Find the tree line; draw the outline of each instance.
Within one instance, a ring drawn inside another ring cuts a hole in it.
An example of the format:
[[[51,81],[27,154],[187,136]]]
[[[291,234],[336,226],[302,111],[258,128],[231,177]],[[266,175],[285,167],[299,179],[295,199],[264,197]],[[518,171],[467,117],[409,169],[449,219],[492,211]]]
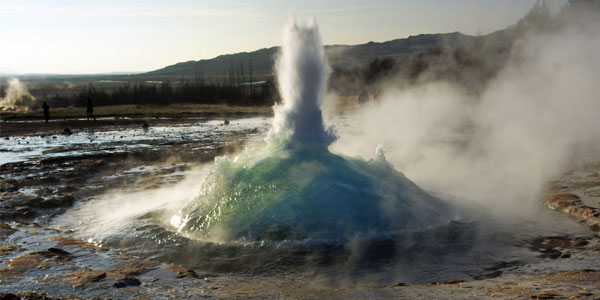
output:
[[[90,83],[82,88],[78,92],[64,93],[45,93],[36,97],[40,100],[45,101],[52,107],[86,106],[88,98],[92,99],[95,106],[130,104],[147,104],[164,105],[174,103],[193,103],[239,105],[273,105],[279,98],[273,78],[255,82],[251,66],[246,68],[242,65],[235,67],[231,65],[229,72],[225,72],[221,79],[206,80],[198,76],[192,78],[188,77],[182,77],[175,81],[167,80],[151,80],[128,81],[115,84],[109,87],[98,84]]]

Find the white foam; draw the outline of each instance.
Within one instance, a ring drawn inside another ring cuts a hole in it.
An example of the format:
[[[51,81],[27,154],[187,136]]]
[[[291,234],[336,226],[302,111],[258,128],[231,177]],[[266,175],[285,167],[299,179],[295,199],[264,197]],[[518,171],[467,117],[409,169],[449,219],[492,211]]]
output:
[[[272,127],[266,140],[273,141],[282,141],[287,145],[299,145],[306,144],[327,146],[336,138],[332,129],[326,130],[323,121],[321,109],[326,83],[326,70],[327,64],[317,25],[314,18],[306,25],[300,25],[296,23],[295,19],[291,18],[285,27],[283,32],[281,52],[277,61],[277,73],[280,93],[282,97],[282,103],[274,106],[275,113]]]

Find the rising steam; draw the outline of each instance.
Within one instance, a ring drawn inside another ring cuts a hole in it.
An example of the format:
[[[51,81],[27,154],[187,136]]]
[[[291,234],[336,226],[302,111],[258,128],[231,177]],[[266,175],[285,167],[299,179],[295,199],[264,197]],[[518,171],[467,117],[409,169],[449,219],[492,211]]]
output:
[[[4,97],[0,98],[0,110],[13,110],[27,111],[33,108],[36,103],[36,98],[30,94],[25,84],[21,82],[18,78],[12,78],[7,80],[8,86],[4,93]]]
[[[384,142],[389,154],[388,159],[415,181],[425,187],[458,198],[480,203],[490,208],[512,213],[528,212],[527,207],[534,208],[549,179],[594,154],[597,160],[600,147],[600,51],[600,18],[584,18],[572,10],[567,14],[561,14],[560,26],[544,32],[530,32],[516,42],[506,65],[479,96],[473,96],[457,86],[447,82],[434,82],[401,89],[392,87],[382,92],[382,101],[359,112],[360,135],[343,136],[332,148],[344,154],[370,156],[373,146]]]

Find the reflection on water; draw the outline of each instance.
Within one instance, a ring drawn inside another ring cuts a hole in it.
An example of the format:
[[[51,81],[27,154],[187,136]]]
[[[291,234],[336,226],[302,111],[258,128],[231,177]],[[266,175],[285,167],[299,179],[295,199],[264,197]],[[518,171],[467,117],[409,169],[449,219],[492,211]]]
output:
[[[87,154],[128,152],[143,149],[156,148],[186,141],[203,142],[211,142],[206,144],[225,143],[224,138],[228,133],[250,131],[245,135],[246,139],[254,140],[262,138],[266,132],[269,120],[264,118],[248,118],[235,120],[226,126],[219,120],[199,120],[187,123],[152,126],[145,132],[142,127],[124,126],[111,129],[82,130],[75,132],[71,135],[61,135],[19,136],[11,137],[0,140],[0,164],[52,157],[64,157]]]

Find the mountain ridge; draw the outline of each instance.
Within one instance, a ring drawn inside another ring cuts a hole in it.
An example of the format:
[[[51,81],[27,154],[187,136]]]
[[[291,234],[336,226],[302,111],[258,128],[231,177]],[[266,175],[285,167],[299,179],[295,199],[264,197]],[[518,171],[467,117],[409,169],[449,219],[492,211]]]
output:
[[[484,36],[474,36],[463,34],[459,32],[450,33],[422,34],[381,42],[375,42],[371,41],[363,44],[349,45],[337,44],[324,46],[331,67],[344,66],[356,66],[363,65],[376,58],[389,57],[402,57],[442,49],[464,47],[472,45]],[[252,51],[227,54],[220,55],[210,59],[194,60],[176,63],[157,70],[139,74],[145,76],[180,77],[225,78],[230,75],[241,72],[247,74],[252,73],[252,77],[263,78],[273,75],[273,66],[279,46],[268,47]]]

